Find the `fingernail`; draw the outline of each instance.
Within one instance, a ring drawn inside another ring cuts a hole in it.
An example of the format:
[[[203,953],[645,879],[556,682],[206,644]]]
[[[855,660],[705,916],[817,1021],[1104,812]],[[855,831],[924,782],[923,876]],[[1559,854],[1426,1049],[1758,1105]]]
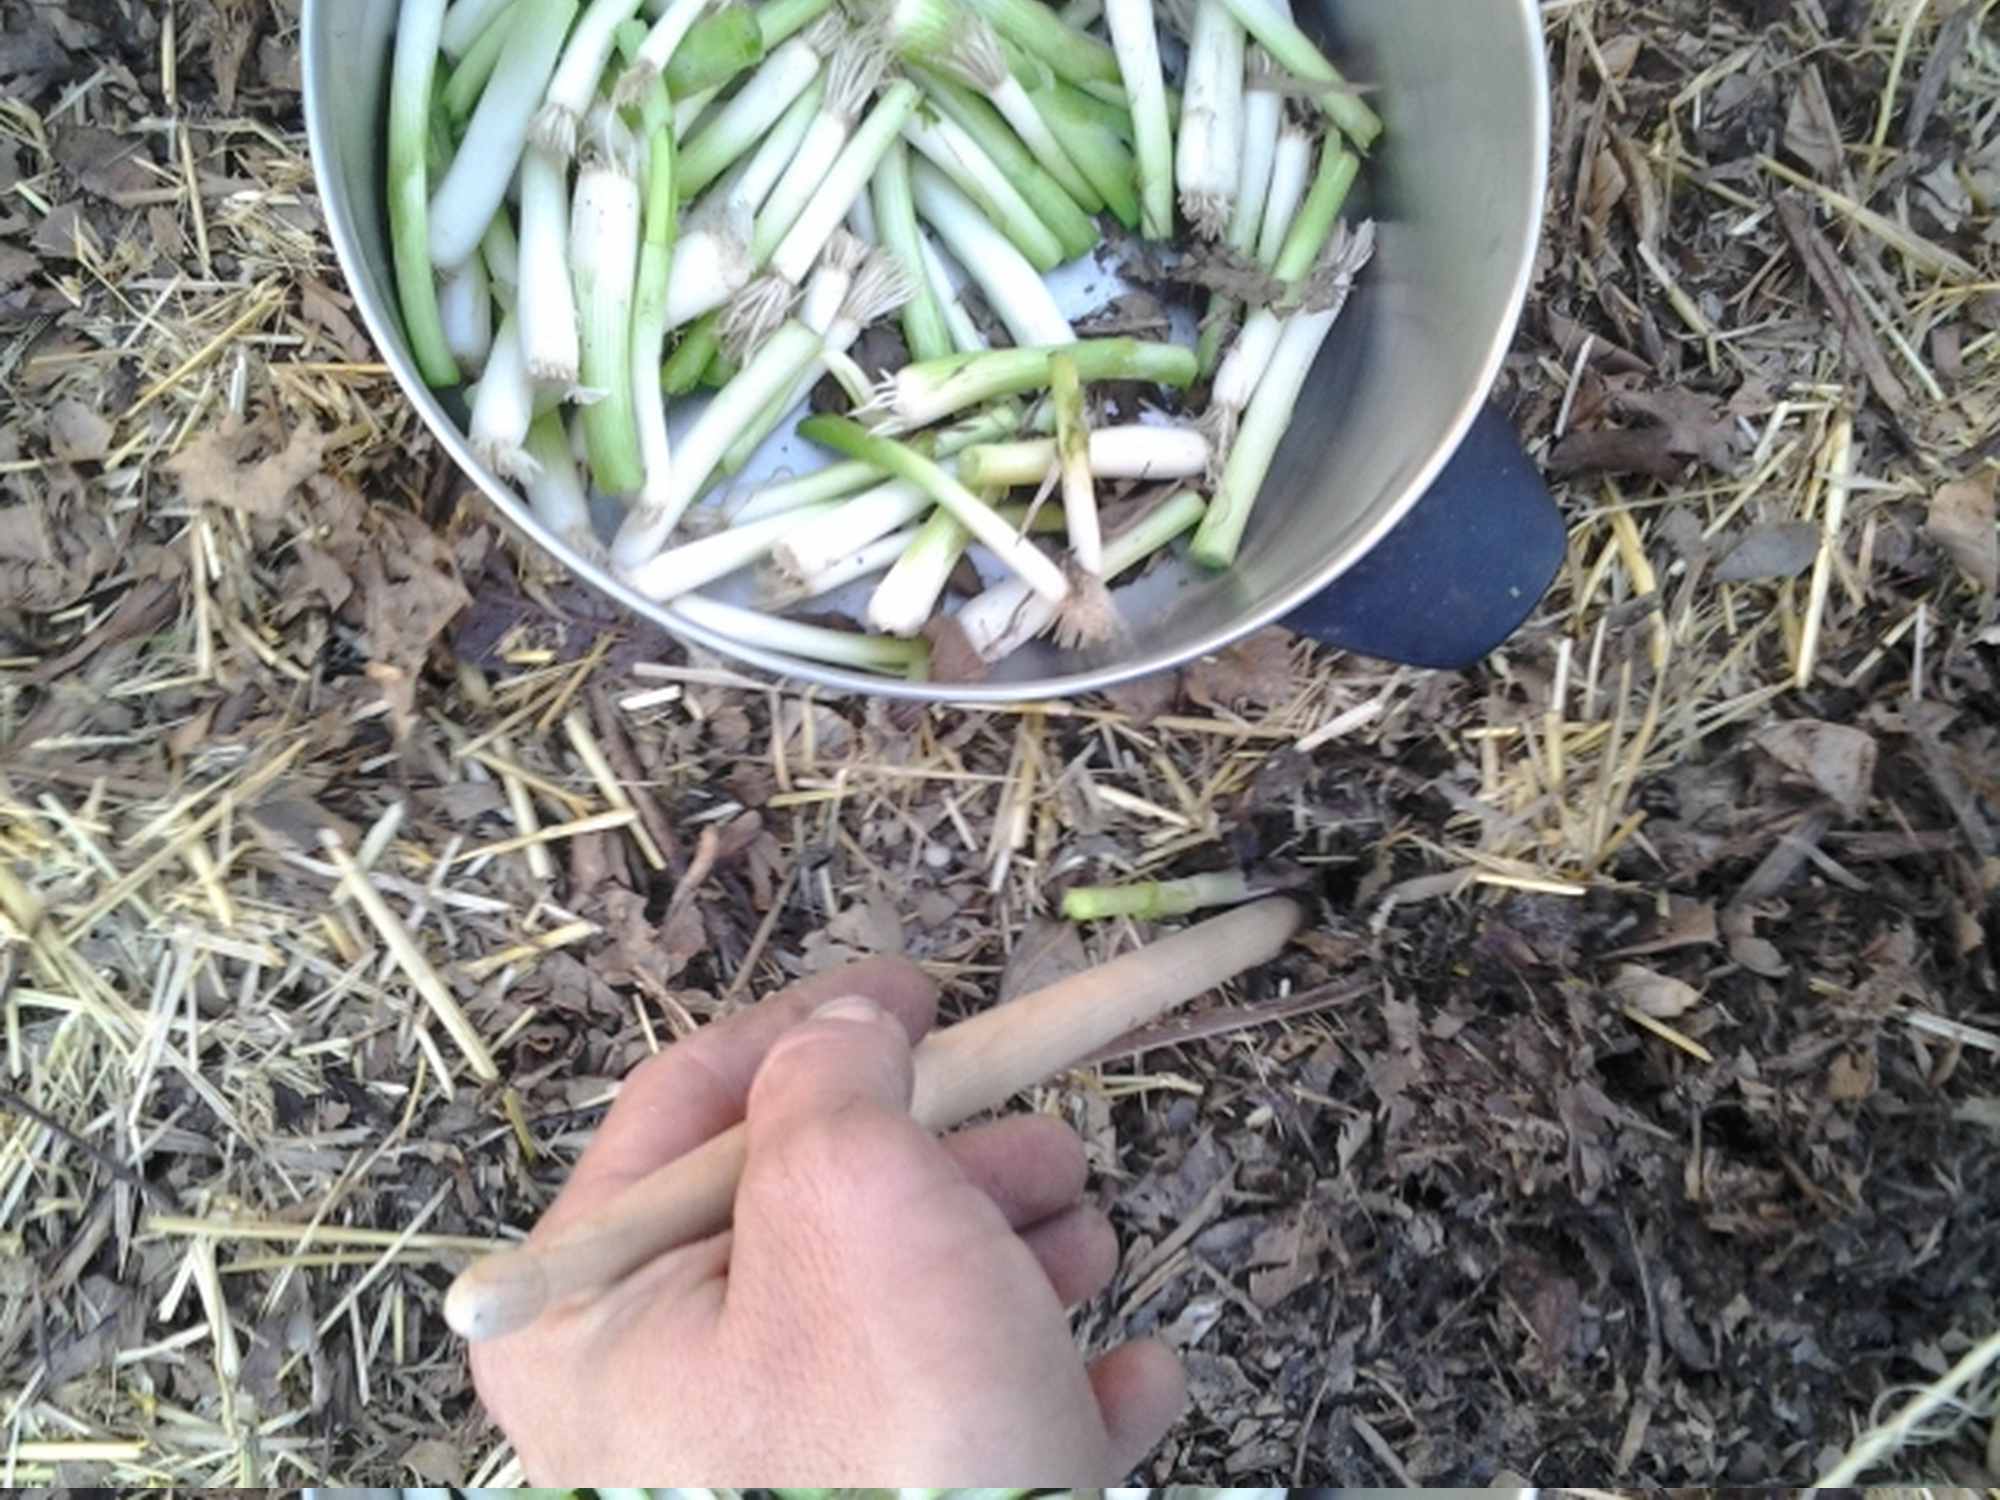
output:
[[[878,1003],[859,995],[839,997],[824,1003],[813,1012],[810,1019],[816,1021],[826,1020],[853,1023],[869,1023],[881,1020],[885,1013]]]

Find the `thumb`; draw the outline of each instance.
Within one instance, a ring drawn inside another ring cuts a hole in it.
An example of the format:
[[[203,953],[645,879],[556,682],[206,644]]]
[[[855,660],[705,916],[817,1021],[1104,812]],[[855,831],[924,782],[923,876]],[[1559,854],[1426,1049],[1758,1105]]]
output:
[[[745,1108],[751,1158],[762,1150],[832,1118],[907,1113],[913,1085],[910,1039],[899,1022],[870,998],[854,995],[832,999],[780,1035],[768,1051],[751,1086]]]

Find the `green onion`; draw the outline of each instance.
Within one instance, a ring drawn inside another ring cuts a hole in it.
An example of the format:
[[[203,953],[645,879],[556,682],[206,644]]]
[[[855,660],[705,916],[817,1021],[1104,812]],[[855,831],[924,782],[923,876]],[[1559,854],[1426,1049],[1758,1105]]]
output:
[[[463,58],[472,50],[501,15],[511,7],[513,0],[454,0],[440,28],[439,46],[446,55],[456,61]]]
[[[686,595],[668,606],[668,613],[738,644],[779,652],[798,657],[922,680],[927,675],[930,651],[927,642],[859,635],[776,618],[695,595]]]
[[[1009,569],[1019,574],[1039,596],[1059,604],[1069,596],[1070,585],[1062,570],[1013,531],[992,507],[961,485],[952,475],[914,449],[873,432],[848,418],[822,416],[809,419],[798,428],[801,436],[852,457],[874,463],[896,477],[918,485],[948,510]]]
[[[1152,0],[1105,0],[1105,16],[1130,104],[1137,145],[1142,234],[1149,239],[1168,240],[1174,236],[1173,140],[1166,102]]]
[[[614,97],[622,107],[633,108],[649,95],[670,66],[677,51],[701,17],[710,0],[669,0],[645,35],[615,87]],[[679,93],[685,95],[698,91],[684,87]],[[756,46],[762,51],[761,31]],[[671,96],[674,92],[670,82],[667,90]]]
[[[533,140],[561,161],[567,162],[575,153],[581,121],[595,99],[599,83],[616,45],[618,29],[637,12],[639,0],[592,0],[563,48],[543,103],[533,122]]]
[[[1040,348],[997,350],[913,363],[886,377],[865,413],[877,419],[885,432],[917,429],[994,398],[1047,388],[1048,382],[1051,353],[1067,353],[1075,362],[1084,382],[1135,380],[1183,388],[1194,381],[1196,370],[1194,352],[1179,345],[1124,338],[1083,340],[1059,350]]]
[[[1088,424],[1081,381],[1074,360],[1064,354],[1051,358],[1051,399],[1057,423],[1054,451],[1060,465],[1067,533],[1071,554],[1081,572],[1100,579],[1104,566],[1101,531],[1096,501],[1091,447],[1093,435]]]
[[[1115,87],[1123,82],[1118,59],[1112,49],[1082,30],[1067,24],[1042,0],[969,0],[970,5],[1007,39],[1034,56],[1067,82],[1079,85],[1095,83]]]
[[[628,532],[622,529],[612,551],[612,563],[634,590],[659,603],[669,600],[755,564],[767,555],[789,528],[829,508],[817,507],[728,529],[634,560]]]
[[[489,276],[483,259],[476,255],[444,279],[438,291],[440,317],[448,348],[461,368],[478,371],[487,363],[493,338],[493,299]]]
[[[525,479],[536,467],[525,446],[535,415],[535,393],[523,358],[516,314],[510,311],[502,318],[472,400],[468,437],[475,455],[497,474],[513,480]]]
[[[1251,51],[1244,98],[1243,145],[1238,194],[1227,231],[1226,248],[1246,261],[1254,256],[1270,187],[1282,113],[1282,97],[1273,85],[1271,63],[1260,47]],[[1203,377],[1213,375],[1243,307],[1239,299],[1219,293],[1212,297],[1202,325],[1198,347],[1199,366]]]
[[[786,610],[893,567],[920,535],[920,528],[909,527],[876,539],[829,563],[826,567],[804,579],[792,579],[774,568],[759,574],[756,596],[760,608]]]
[[[1031,95],[1061,135],[1064,145],[1115,217],[1129,230],[1137,230],[1140,220],[1136,162],[1120,134],[1086,107],[1096,102],[1080,92],[1052,82],[1047,88]]]
[[[434,226],[430,222],[428,154],[432,97],[446,0],[405,0],[399,17],[392,67],[388,162],[390,223],[400,305],[413,356],[425,381],[434,387],[458,385],[461,376],[444,331],[429,247]],[[470,257],[470,249],[448,264],[455,265]]]
[[[662,124],[652,138],[645,191],[640,258],[636,276],[629,377],[645,479],[638,503],[642,506],[664,504],[671,475],[672,459],[662,375],[662,356],[668,329],[668,292],[677,231],[677,155],[672,124]]]
[[[953,349],[960,353],[979,353],[990,349],[990,344],[962,301],[949,269],[928,235],[919,229],[918,240],[919,253],[924,267],[924,279],[940,308]]]
[[[765,44],[757,16],[743,5],[733,5],[699,21],[676,49],[663,74],[671,97],[677,102],[725,84],[762,61]]]
[[[550,78],[563,39],[577,10],[577,0],[520,0],[506,43],[447,173],[430,198],[428,242],[430,262],[445,268],[456,267],[475,253],[522,162],[532,122]]]
[[[928,100],[973,139],[1058,241],[1065,260],[1085,254],[1101,241],[1101,233],[1090,215],[1103,206],[1101,196],[1084,184],[1088,205],[1048,171],[1024,148],[1014,129],[980,92],[940,74],[920,73]]]
[[[594,481],[607,494],[622,496],[639,492],[646,474],[637,425],[633,371],[634,302],[642,225],[641,191],[635,171],[636,144],[627,138],[589,141],[582,148],[570,228],[570,262],[581,321],[579,378],[584,388],[598,394],[580,413]]]
[[[763,138],[819,73],[822,60],[846,29],[844,21],[836,15],[815,23],[807,34],[787,40],[767,55],[754,75],[691,140],[682,156],[683,195],[691,199]]]
[[[821,502],[846,498],[879,482],[882,474],[873,466],[855,460],[826,466],[799,477],[767,485],[749,496],[732,514],[730,524],[738,525],[798,510]]]
[[[1219,0],[1195,0],[1195,18],[1188,63],[1186,96],[1179,128],[1175,173],[1182,211],[1199,233],[1214,239],[1226,234],[1237,196],[1244,153],[1244,31]]]
[[[907,145],[898,139],[884,155],[871,184],[874,216],[883,245],[895,256],[911,278],[913,294],[901,313],[904,338],[912,357],[919,360],[946,355],[953,347],[942,311],[925,272],[910,183],[910,165]]]
[[[974,537],[950,511],[939,506],[909,540],[907,546],[873,592],[865,612],[868,625],[888,636],[918,636],[932,617],[955,569],[970,549]],[[1008,526],[1017,530],[1032,523],[1027,506],[1002,506],[997,513]],[[1032,518],[1033,530],[1044,531],[1059,529],[1062,521],[1058,512]],[[823,576],[831,576],[840,565],[834,564]]]
[[[757,9],[756,14],[763,43],[767,50],[775,48],[795,33],[803,30],[831,9],[834,0],[765,0]]]
[[[525,446],[528,462],[523,482],[530,507],[538,522],[559,541],[584,555],[595,555],[599,549],[590,521],[588,494],[574,454],[573,441],[558,412],[538,417],[530,428]]]
[[[1236,558],[1248,520],[1316,357],[1344,307],[1353,279],[1373,254],[1375,228],[1371,222],[1350,236],[1343,232],[1328,250],[1327,261],[1334,278],[1326,307],[1295,313],[1286,319],[1274,350],[1230,446],[1213,502],[1193,546],[1193,557],[1205,566],[1217,569],[1228,567]]]
[[[1038,598],[1012,578],[994,585],[966,603],[954,617],[969,644],[983,662],[994,664],[1058,624],[1061,610]],[[1104,548],[1105,578],[1107,582],[1145,561],[1202,520],[1205,505],[1197,492],[1187,490],[1176,493],[1120,532],[1106,539]]]
[[[1287,8],[1269,5],[1267,0],[1222,0],[1242,27],[1264,47],[1279,66],[1297,78],[1324,90],[1315,97],[1326,116],[1361,149],[1367,150],[1382,133],[1382,121],[1288,14]]]
[[[1086,453],[1090,470],[1095,478],[1119,480],[1167,480],[1199,477],[1206,471],[1212,453],[1206,436],[1195,427],[1132,424],[1101,427],[1089,432]],[[959,455],[959,476],[970,488],[983,489],[1041,486],[1060,473],[1058,439],[1042,438],[974,445]],[[1053,409],[1060,417],[1060,402]]]
[[[911,180],[916,205],[957,260],[984,292],[989,304],[1019,346],[1060,345],[1074,342],[1076,334],[1033,266],[952,182],[925,161],[912,169]]]
[[[1061,913],[1068,920],[1078,922],[1125,918],[1152,921],[1188,914],[1205,908],[1248,901],[1254,894],[1250,881],[1238,870],[1165,881],[1149,881],[1121,887],[1075,887],[1065,894]]]
[[[720,351],[719,314],[711,312],[695,322],[682,336],[669,356],[662,371],[663,392],[669,396],[682,395],[694,390],[700,385],[704,371]]]
[[[655,552],[705,485],[738,434],[821,353],[821,335],[793,320],[778,328],[709,403],[676,447],[672,472],[657,503],[630,511],[613,544],[614,559],[630,568]]]
[[[905,138],[980,207],[990,221],[1009,238],[1039,273],[1052,270],[1064,260],[1064,243],[1054,234],[986,151],[959,124],[927,105],[919,108],[904,127]]]
[[[497,16],[453,67],[444,90],[444,102],[448,118],[455,127],[462,127],[470,117],[497,65],[515,17],[512,0],[508,0],[508,8]]]
[[[1256,249],[1256,260],[1266,269],[1273,267],[1305,194],[1311,174],[1313,137],[1306,128],[1287,120],[1280,126]]]

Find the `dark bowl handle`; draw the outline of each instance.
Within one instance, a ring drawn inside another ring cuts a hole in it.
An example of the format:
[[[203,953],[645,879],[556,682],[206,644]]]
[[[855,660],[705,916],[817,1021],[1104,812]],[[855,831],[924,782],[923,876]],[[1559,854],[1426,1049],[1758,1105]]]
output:
[[[1564,519],[1506,415],[1490,404],[1482,409],[1450,463],[1404,520],[1349,571],[1290,615],[1283,624],[1328,645],[1373,658],[1425,668],[1456,670],[1471,667],[1504,642],[1528,617],[1551,585],[1565,555],[1567,538]]]

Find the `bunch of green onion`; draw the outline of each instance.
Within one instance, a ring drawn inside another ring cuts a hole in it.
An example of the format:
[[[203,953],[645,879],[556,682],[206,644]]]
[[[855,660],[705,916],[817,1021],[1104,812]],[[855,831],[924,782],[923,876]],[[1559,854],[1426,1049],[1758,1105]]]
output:
[[[1198,565],[1229,568],[1310,370],[1374,244],[1372,228],[1340,217],[1381,121],[1276,0],[1193,0],[1175,37],[1152,0],[1097,0],[1060,12],[1030,0],[402,0],[392,71],[387,202],[401,312],[420,373],[433,387],[466,389],[471,445],[493,472],[517,484],[545,528],[681,619],[750,646],[872,671],[924,676],[941,628],[985,667],[1042,635],[1068,650],[1104,646],[1122,630],[1108,586],[1182,540]],[[1096,250],[1112,223],[1173,250],[1230,261],[1256,306],[1214,296],[1197,345],[1077,336],[1044,278]],[[1178,392],[1209,382],[1205,412],[1112,424],[1095,398],[1110,381]],[[797,433],[837,460],[722,503],[764,444]],[[872,382],[851,353],[870,324],[896,317],[910,361]],[[837,590],[873,578],[864,633],[799,618]],[[826,375],[847,393],[849,414],[799,418]],[[1108,530],[1099,503],[1138,484],[1153,498]],[[609,541],[593,527],[592,494],[624,507]],[[731,579],[751,583],[749,608],[701,592]],[[670,398],[700,390],[708,397],[669,428]],[[954,603],[970,555],[984,586]],[[960,296],[969,284],[993,315],[982,323]]]

